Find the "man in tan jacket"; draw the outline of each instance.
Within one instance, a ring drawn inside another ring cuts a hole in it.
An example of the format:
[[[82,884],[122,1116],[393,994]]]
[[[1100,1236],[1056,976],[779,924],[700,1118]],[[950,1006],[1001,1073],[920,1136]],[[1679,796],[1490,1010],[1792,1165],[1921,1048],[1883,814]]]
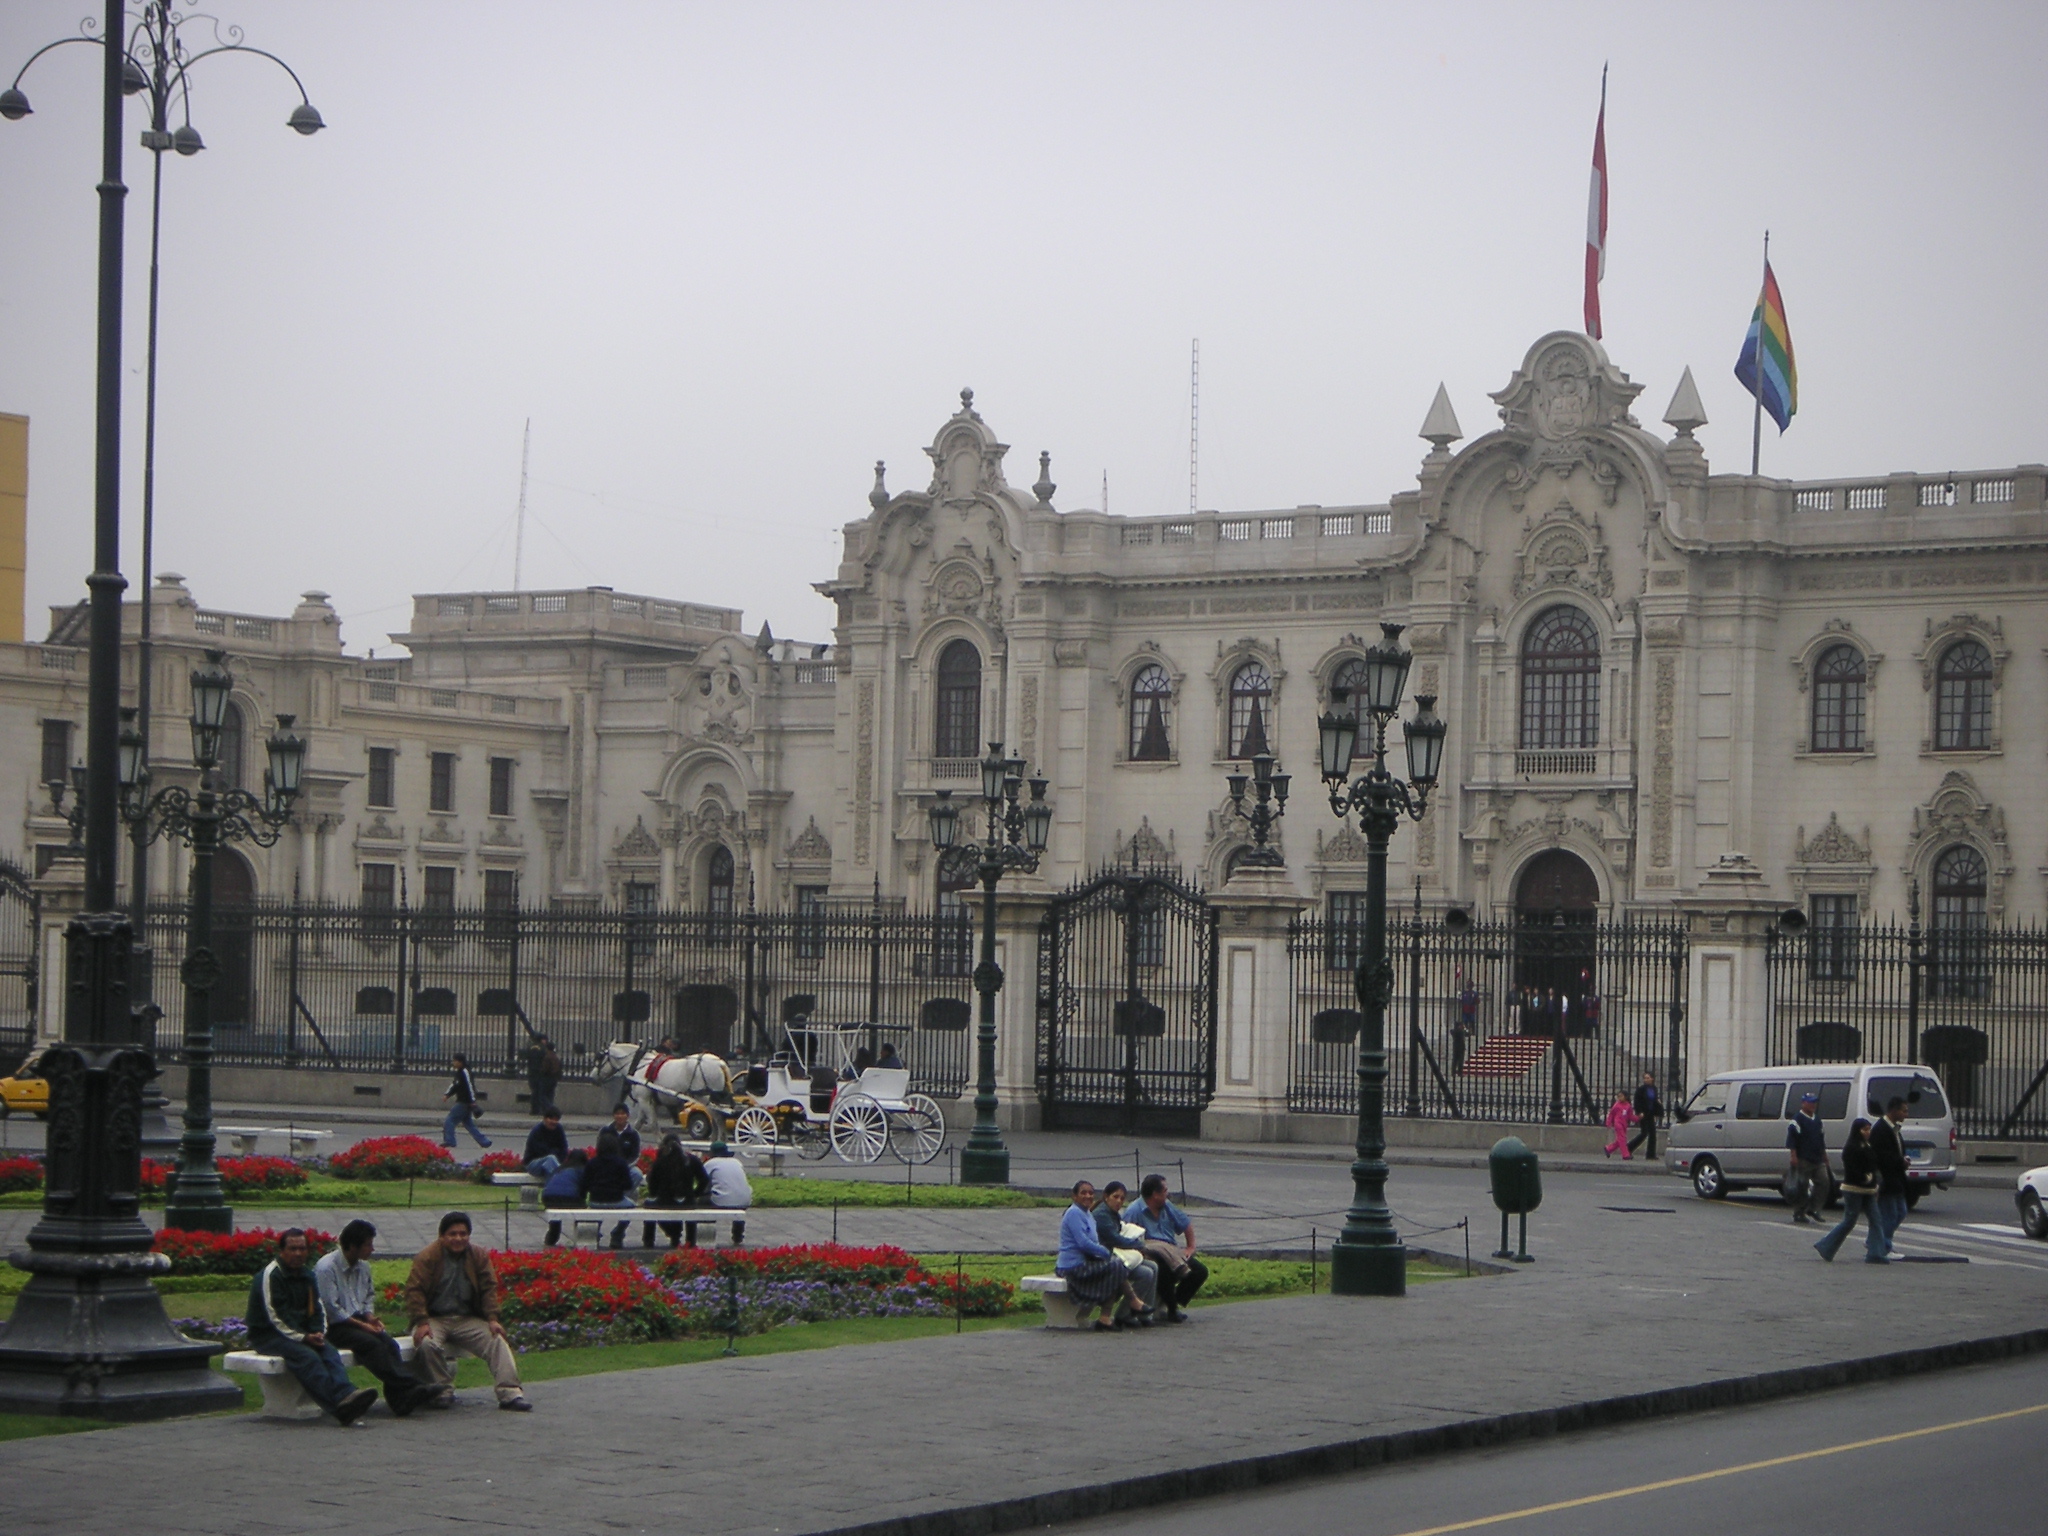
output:
[[[427,1406],[445,1408],[453,1405],[454,1356],[467,1355],[482,1359],[492,1373],[500,1409],[527,1413],[532,1405],[524,1393],[515,1358],[500,1321],[495,1275],[486,1255],[471,1243],[472,1221],[466,1212],[450,1212],[441,1219],[438,1239],[415,1255],[405,1289],[405,1301],[424,1376],[439,1393]]]

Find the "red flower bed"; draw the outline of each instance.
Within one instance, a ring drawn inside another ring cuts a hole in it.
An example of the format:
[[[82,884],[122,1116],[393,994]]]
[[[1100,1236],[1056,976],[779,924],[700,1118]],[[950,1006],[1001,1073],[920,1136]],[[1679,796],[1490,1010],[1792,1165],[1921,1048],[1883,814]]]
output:
[[[277,1254],[279,1231],[266,1228],[225,1234],[164,1229],[157,1234],[152,1251],[172,1257],[172,1274],[255,1274]],[[318,1256],[336,1243],[332,1233],[307,1228],[307,1236],[313,1255]]]
[[[523,1171],[524,1163],[521,1154],[509,1151],[492,1151],[483,1155],[474,1166],[473,1178],[476,1183],[489,1185],[494,1174],[504,1172],[517,1173]]]
[[[426,1138],[415,1136],[366,1138],[329,1159],[329,1171],[338,1176],[368,1179],[396,1179],[422,1177],[445,1177],[454,1173],[456,1166],[449,1150]]]
[[[605,1253],[557,1249],[489,1253],[498,1284],[501,1319],[514,1346],[522,1351],[581,1346],[600,1346],[680,1338],[685,1335],[686,1315],[667,1288],[639,1263]],[[381,1290],[382,1304],[394,1310],[403,1306],[403,1286],[394,1282]]]
[[[168,1176],[174,1169],[174,1164],[144,1157],[141,1162],[139,1190],[145,1194],[163,1194],[166,1189]]]
[[[307,1183],[306,1171],[290,1158],[273,1156],[219,1157],[215,1162],[224,1190],[230,1194],[243,1194],[261,1191],[294,1188]]]
[[[43,1164],[37,1159],[25,1157],[9,1157],[0,1160],[0,1193],[22,1192],[40,1190],[44,1183]]]
[[[914,1255],[894,1246],[857,1247],[829,1244],[753,1248],[685,1248],[670,1250],[657,1263],[663,1278],[678,1281],[731,1272],[742,1278],[824,1280],[840,1284],[899,1285],[924,1276]]]

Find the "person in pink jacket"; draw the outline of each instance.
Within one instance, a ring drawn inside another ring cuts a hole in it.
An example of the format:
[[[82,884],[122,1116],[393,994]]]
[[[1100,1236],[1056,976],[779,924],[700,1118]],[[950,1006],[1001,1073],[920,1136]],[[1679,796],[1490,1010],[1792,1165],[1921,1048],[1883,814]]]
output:
[[[1618,1149],[1625,1160],[1630,1160],[1632,1155],[1628,1148],[1627,1139],[1630,1130],[1637,1122],[1638,1118],[1627,1095],[1619,1092],[1604,1122],[1612,1133],[1612,1138],[1603,1150],[1610,1158]]]

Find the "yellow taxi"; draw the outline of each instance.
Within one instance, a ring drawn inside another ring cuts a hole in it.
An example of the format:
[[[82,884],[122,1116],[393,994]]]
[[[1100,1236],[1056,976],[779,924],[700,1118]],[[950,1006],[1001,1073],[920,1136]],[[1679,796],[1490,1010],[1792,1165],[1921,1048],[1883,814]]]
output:
[[[36,1054],[32,1054],[10,1075],[0,1079],[0,1114],[28,1113],[39,1119],[46,1119],[49,1111],[48,1082],[36,1072]]]

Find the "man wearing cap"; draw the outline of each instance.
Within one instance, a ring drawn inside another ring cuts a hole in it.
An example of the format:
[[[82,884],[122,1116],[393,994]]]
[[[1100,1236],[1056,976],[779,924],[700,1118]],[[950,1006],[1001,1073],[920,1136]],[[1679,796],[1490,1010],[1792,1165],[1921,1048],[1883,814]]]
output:
[[[1788,1126],[1786,1145],[1796,1191],[1793,1198],[1793,1220],[1796,1224],[1820,1220],[1830,1191],[1830,1179],[1824,1133],[1818,1111],[1818,1094],[1810,1090],[1802,1095],[1798,1110]]]

